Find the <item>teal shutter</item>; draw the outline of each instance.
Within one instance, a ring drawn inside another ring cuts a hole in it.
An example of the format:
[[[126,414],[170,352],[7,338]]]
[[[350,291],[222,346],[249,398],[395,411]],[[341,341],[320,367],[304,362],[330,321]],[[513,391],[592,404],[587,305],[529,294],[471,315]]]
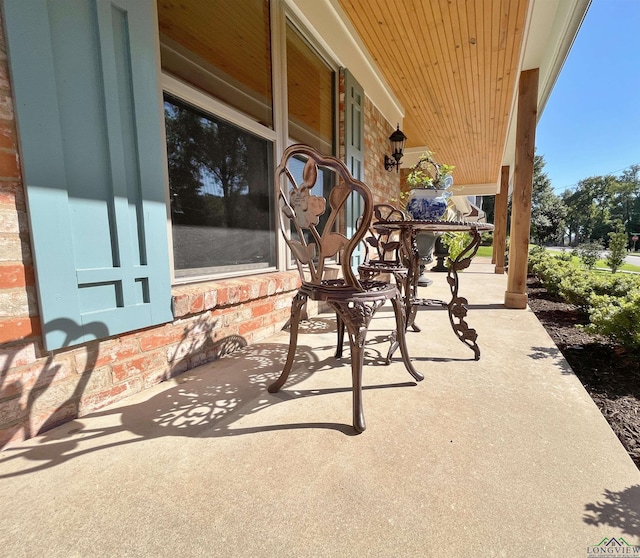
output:
[[[344,106],[345,113],[344,117],[345,123],[345,152],[346,164],[354,178],[364,181],[364,90],[347,69],[344,69],[344,78],[345,100]],[[362,200],[359,195],[352,194],[346,203],[346,218],[347,236],[351,238],[358,219],[362,212]],[[359,246],[352,254],[352,266],[355,270],[364,258],[363,246]]]
[[[37,277],[39,303],[46,348],[50,350],[145,327],[172,320],[166,213],[162,122],[157,70],[157,19],[154,0],[4,0],[4,16],[22,159]]]

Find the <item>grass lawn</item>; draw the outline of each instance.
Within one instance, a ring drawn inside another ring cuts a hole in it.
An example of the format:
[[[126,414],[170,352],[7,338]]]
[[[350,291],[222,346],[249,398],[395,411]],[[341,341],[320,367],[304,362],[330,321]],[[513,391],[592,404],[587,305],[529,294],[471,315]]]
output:
[[[624,263],[618,270],[625,271],[640,272],[640,266],[632,265],[633,264]],[[596,268],[602,268],[606,269],[608,268],[605,260],[598,260],[596,263]]]
[[[489,257],[491,258],[493,254],[493,247],[491,246],[479,246],[478,250],[476,255],[482,257]]]
[[[477,252],[477,256],[484,257],[492,257],[493,251],[492,246],[480,246]],[[619,270],[623,271],[640,272],[640,266],[624,263]],[[598,260],[596,264],[596,268],[607,269],[607,265],[605,260]],[[572,260],[576,265],[580,265],[580,259],[574,256]]]

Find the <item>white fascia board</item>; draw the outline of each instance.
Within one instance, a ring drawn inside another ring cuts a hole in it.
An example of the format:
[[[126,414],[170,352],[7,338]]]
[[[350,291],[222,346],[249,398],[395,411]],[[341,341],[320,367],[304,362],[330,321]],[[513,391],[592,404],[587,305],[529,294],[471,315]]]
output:
[[[518,88],[521,71],[539,68],[537,120],[541,118],[544,109],[592,0],[531,0],[526,18],[521,55],[512,97],[512,103],[502,165],[510,166],[510,183],[514,170]]]
[[[315,38],[328,53],[343,67],[347,68],[364,89],[366,95],[382,114],[387,121],[394,126],[398,124],[402,127],[405,110],[394,94],[345,13],[337,0],[286,0],[287,6],[313,34]]]

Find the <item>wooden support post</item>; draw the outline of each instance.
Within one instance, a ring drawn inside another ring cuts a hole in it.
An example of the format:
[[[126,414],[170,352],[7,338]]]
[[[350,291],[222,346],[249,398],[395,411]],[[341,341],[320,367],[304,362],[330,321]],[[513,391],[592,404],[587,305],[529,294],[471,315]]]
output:
[[[497,274],[504,274],[505,268],[506,235],[507,221],[509,178],[510,166],[503,166],[501,169],[501,178],[500,193],[496,195],[494,209],[494,235],[493,239],[495,272]]]
[[[537,104],[539,68],[521,72],[518,95],[514,186],[512,200],[512,207],[507,290],[505,294],[505,304],[507,308],[523,309],[527,308],[527,299],[526,288],[531,212],[532,189],[535,147],[535,134],[537,119]]]

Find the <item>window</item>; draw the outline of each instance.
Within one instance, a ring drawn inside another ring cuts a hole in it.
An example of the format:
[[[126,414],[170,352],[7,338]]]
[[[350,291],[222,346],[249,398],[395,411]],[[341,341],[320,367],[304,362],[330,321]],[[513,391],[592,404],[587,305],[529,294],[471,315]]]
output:
[[[279,132],[286,128],[290,139],[312,145],[325,153],[334,153],[336,72],[301,35],[291,21],[276,27],[283,30],[283,41],[271,41],[271,16],[286,18],[281,0],[259,0],[188,2],[157,0],[163,74],[165,121],[169,167],[169,185],[174,274],[176,281],[200,279],[215,275],[240,275],[276,268],[287,263],[277,259],[276,210],[276,186],[273,182],[277,138],[285,138]],[[286,59],[288,108],[280,98],[274,99],[272,83],[285,77],[280,73],[275,74],[271,62],[272,48],[284,49],[275,59]],[[281,119],[274,121],[273,103],[279,102]],[[331,185],[325,180],[319,189],[326,189]]]
[[[275,239],[273,197],[273,143],[169,95],[165,94],[164,106],[169,165],[169,180],[175,274],[177,278],[252,270],[261,270],[275,266]]]

